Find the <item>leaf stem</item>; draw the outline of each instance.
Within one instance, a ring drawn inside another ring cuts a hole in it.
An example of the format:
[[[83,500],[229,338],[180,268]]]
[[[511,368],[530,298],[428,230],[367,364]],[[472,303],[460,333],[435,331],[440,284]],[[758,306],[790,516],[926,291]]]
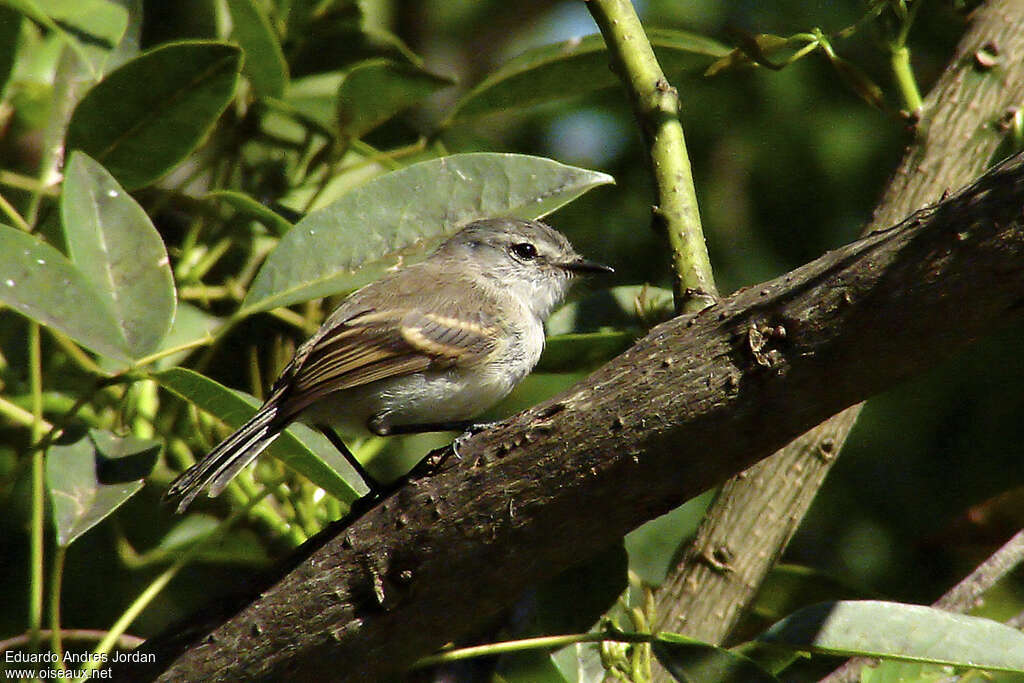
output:
[[[663,224],[671,247],[674,270],[673,286],[677,312],[697,311],[707,306],[707,300],[718,296],[704,239],[683,130],[678,114],[680,103],[677,90],[669,84],[659,64],[641,23],[630,0],[591,0],[586,3],[605,40],[615,68],[630,94],[634,109],[648,143],[659,203],[653,208],[655,220]]]

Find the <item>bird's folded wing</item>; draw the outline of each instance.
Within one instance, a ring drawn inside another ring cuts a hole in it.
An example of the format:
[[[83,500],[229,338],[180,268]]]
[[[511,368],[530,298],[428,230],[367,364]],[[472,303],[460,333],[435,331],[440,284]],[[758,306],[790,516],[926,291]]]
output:
[[[323,329],[298,350],[292,362],[282,375],[275,390],[283,390],[287,395],[288,412],[295,414],[327,394],[384,379],[418,372],[433,367],[470,366],[490,357],[499,336],[495,330],[482,323],[438,314],[406,309],[362,311],[337,324]]]

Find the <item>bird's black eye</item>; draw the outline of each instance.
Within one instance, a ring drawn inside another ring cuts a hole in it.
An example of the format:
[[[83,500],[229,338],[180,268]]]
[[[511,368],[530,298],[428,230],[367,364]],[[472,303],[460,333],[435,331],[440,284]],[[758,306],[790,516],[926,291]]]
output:
[[[523,260],[531,260],[537,257],[537,248],[531,243],[524,242],[512,245],[510,249],[515,256]]]

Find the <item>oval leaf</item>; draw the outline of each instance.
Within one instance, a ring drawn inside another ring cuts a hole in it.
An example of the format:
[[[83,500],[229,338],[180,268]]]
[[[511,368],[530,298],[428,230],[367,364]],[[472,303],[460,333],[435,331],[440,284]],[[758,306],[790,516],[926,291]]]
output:
[[[816,604],[802,609],[777,623],[758,638],[761,642],[834,655],[877,657],[1024,673],[1024,633],[1003,624],[987,619],[952,613],[924,606],[877,601],[836,601]]]
[[[143,487],[142,479],[112,483],[101,475],[99,464],[102,457],[93,438],[101,439],[105,448],[113,452],[113,456],[108,452],[107,457],[135,457],[143,455],[148,456],[151,470],[159,444],[137,439],[127,442],[112,434],[94,430],[93,434],[70,444],[52,446],[47,453],[45,461],[45,476],[51,499],[58,545],[66,547],[109,515]]]
[[[162,240],[146,213],[101,165],[81,152],[73,152],[67,166],[61,205],[61,212],[70,259],[105,299],[116,319],[131,356],[138,358],[156,349],[171,327],[175,312],[176,297],[168,255]]]
[[[382,59],[365,62],[354,67],[343,76],[337,92],[337,113],[339,129],[344,136],[359,138],[397,114],[436,92],[453,84],[451,79],[435,75],[412,65]]]
[[[530,50],[512,59],[474,88],[461,99],[446,123],[523,109],[589,93],[601,89],[619,86],[619,80],[609,68],[609,59],[602,36],[596,34]],[[729,54],[729,48],[707,37],[682,31],[650,28],[648,36],[664,71],[670,78],[688,70],[705,68],[711,60]]]
[[[100,354],[122,361],[128,360],[128,353],[121,329],[105,298],[96,291],[86,277],[61,253],[36,237],[0,224],[0,300],[19,312],[41,324],[64,333],[80,344]]]
[[[479,153],[458,155],[422,162],[375,179],[351,191],[332,204],[305,216],[282,240],[263,265],[243,303],[239,316],[351,290],[374,279],[396,264],[421,254],[471,221],[487,217],[510,216],[528,219],[540,218],[597,185],[614,182],[607,174],[567,166],[544,158],[510,154]]]
[[[101,163],[128,189],[145,186],[166,173],[199,145],[233,97],[241,62],[241,50],[236,46],[219,42],[196,41],[167,44],[147,52],[116,69],[89,91],[75,109],[68,128],[68,148],[82,150]]]
[[[336,498],[345,503],[350,503],[359,497],[347,480],[359,482],[359,478],[345,459],[323,435],[302,424],[293,424],[269,447],[268,452],[288,466],[302,474]],[[154,375],[153,379],[170,392],[219,419],[232,429],[237,429],[256,412],[261,403],[255,398],[232,390],[198,373],[182,368],[173,368]]]
[[[245,52],[244,72],[250,80],[257,94],[261,96],[282,97],[288,84],[287,64],[279,41],[267,17],[260,7],[251,0],[227,0],[232,22],[232,38],[236,40]]]

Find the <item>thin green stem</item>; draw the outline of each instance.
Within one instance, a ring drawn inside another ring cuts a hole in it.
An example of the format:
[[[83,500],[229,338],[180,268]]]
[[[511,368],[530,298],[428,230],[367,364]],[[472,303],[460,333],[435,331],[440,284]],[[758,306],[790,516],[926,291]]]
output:
[[[155,578],[151,583],[129,606],[93,650],[93,657],[83,666],[75,683],[84,683],[89,677],[89,672],[97,668],[114,647],[130,625],[138,616],[181,570],[193,560],[206,545],[219,538],[225,533],[241,518],[248,513],[249,507],[238,510],[228,517],[202,539],[198,541],[181,554],[175,562]],[[250,507],[261,501],[265,492],[250,503]]]
[[[159,351],[139,359],[132,365],[136,368],[140,368],[153,363],[166,357],[185,351],[211,344],[215,338],[212,334],[206,337],[197,339],[172,347]]]
[[[45,185],[37,179],[7,170],[0,170],[0,184],[19,189],[50,196],[56,196],[60,193],[54,185]]]
[[[904,45],[902,46],[893,46],[890,55],[890,63],[900,95],[903,108],[910,112],[914,112],[920,109],[923,101],[910,63],[910,49]]]
[[[57,656],[57,665],[62,670],[66,668],[63,663],[64,654],[61,625],[61,596],[63,572],[66,555],[66,547],[58,545],[54,554],[50,585],[50,602],[49,606],[50,620],[50,631],[51,649]]]
[[[31,232],[31,227],[17,211],[13,205],[0,193],[0,209],[18,229],[27,232]]]
[[[657,639],[657,636],[647,633],[622,633],[598,632],[538,637],[519,640],[500,642],[451,650],[422,658],[416,661],[411,668],[415,669],[485,656],[493,656],[508,653],[540,649],[556,649],[575,644],[609,641],[631,643],[649,643]]]
[[[35,424],[36,416],[30,411],[28,411],[13,403],[1,397],[0,398],[0,414],[15,423],[25,427],[31,427]],[[53,430],[53,425],[45,420],[40,420],[44,430]]]
[[[43,576],[44,570],[44,517],[45,501],[44,450],[38,449],[32,453],[32,507],[30,529],[30,569],[29,624],[30,648],[34,650],[39,643],[42,620],[44,584]],[[33,422],[31,430],[33,444],[37,443],[45,432],[42,415],[43,396],[42,391],[41,333],[39,323],[29,322],[29,349],[30,381],[32,394]]]
[[[699,310],[707,306],[707,298],[717,298],[717,292],[702,231],[697,201],[681,123],[678,114],[680,104],[678,92],[667,81],[630,0],[591,0],[586,3],[604,38],[616,69],[630,94],[634,109],[648,143],[658,197],[654,213],[665,229],[672,252],[676,309],[681,312]]]

